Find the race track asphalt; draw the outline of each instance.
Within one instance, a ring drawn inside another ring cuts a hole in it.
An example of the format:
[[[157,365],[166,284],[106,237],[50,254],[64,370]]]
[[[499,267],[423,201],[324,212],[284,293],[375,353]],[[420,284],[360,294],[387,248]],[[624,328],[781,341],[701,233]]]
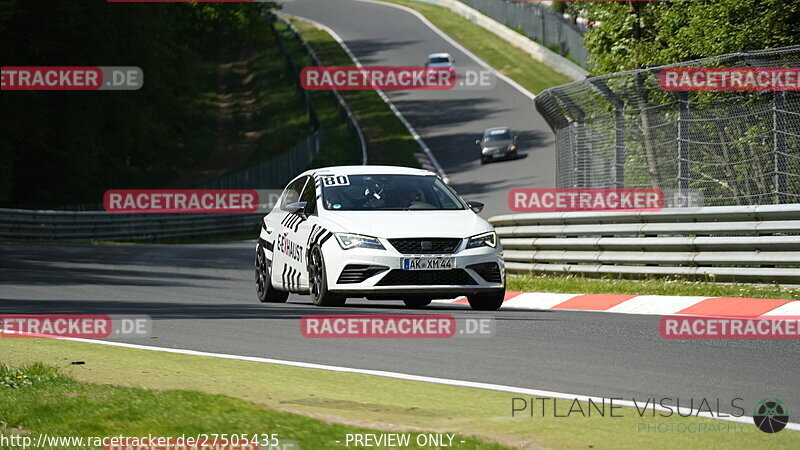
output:
[[[497,79],[491,88],[476,90],[458,86],[452,90],[384,91],[425,141],[447,173],[451,184],[464,199],[485,202],[484,217],[510,212],[507,203],[508,191],[513,188],[540,188],[555,187],[555,153],[553,133],[535,109],[532,100],[504,81]],[[450,52],[459,68],[485,70],[414,16],[397,8],[352,0],[298,0],[283,4],[285,12],[317,21],[333,29],[364,66],[423,66],[429,53]],[[519,139],[519,158],[515,160],[500,160],[484,165],[480,165],[479,150],[475,142],[485,129],[499,126],[512,127]]]
[[[64,245],[0,244],[0,314],[47,313],[148,314],[154,321],[152,338],[130,338],[128,343],[281,359],[491,383],[574,394],[642,399],[663,397],[689,399],[720,399],[723,406],[738,396],[748,408],[764,397],[778,397],[790,406],[800,404],[797,376],[800,371],[800,348],[795,341],[717,340],[677,341],[660,338],[657,317],[619,314],[563,311],[512,311],[480,312],[447,305],[426,308],[415,312],[452,314],[457,318],[494,318],[496,331],[492,337],[433,339],[311,339],[300,335],[299,319],[306,314],[380,314],[409,312],[401,303],[352,300],[343,308],[315,308],[307,296],[292,295],[287,304],[260,304],[255,297],[252,265],[254,242],[199,245]],[[4,349],[0,338],[0,361]]]

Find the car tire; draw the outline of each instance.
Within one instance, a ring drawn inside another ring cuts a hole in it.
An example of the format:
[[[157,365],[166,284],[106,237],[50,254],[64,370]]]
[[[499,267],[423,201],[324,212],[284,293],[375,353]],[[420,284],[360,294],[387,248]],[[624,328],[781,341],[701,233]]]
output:
[[[404,299],[403,301],[407,307],[414,308],[419,308],[427,306],[432,302],[432,299],[428,299],[422,298],[423,299],[415,298],[411,298],[409,299]]]
[[[503,290],[487,294],[481,294],[468,296],[468,302],[473,310],[486,311],[493,311],[499,309],[503,304],[505,295],[505,291]]]
[[[482,156],[481,159],[481,164],[486,164],[488,161],[488,159]]]
[[[289,293],[284,291],[279,290],[272,286],[271,281],[271,261],[269,264],[264,253],[263,247],[260,243],[256,248],[255,267],[255,271],[256,291],[259,301],[263,303],[284,303],[288,300]]]
[[[346,297],[332,293],[328,290],[327,281],[327,275],[324,260],[320,246],[315,246],[309,254],[308,263],[309,287],[310,293],[314,304],[318,306],[343,306],[346,301]]]

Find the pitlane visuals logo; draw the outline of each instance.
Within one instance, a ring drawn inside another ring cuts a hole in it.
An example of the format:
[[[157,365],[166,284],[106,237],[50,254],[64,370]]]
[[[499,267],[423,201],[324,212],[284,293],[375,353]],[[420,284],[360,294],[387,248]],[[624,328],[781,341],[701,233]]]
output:
[[[776,398],[765,398],[758,403],[753,414],[754,423],[760,430],[766,433],[776,433],[784,429],[788,422],[789,416],[789,411],[785,404],[780,400]]]

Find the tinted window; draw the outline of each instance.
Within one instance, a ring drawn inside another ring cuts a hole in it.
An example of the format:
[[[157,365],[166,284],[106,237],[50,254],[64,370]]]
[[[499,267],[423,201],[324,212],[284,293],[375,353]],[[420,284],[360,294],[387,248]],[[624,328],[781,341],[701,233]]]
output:
[[[484,142],[511,140],[512,138],[509,131],[505,131],[493,132],[484,136]]]
[[[308,203],[305,209],[305,214],[313,214],[316,210],[316,191],[315,186],[313,182],[308,182],[305,187],[300,197],[299,201]]]
[[[308,177],[301,177],[290,184],[284,191],[281,203],[282,207],[299,201],[301,191]]]
[[[465,208],[454,192],[435,176],[403,175],[352,175],[348,177],[335,177],[340,180],[326,184],[323,179],[323,201],[325,209],[345,211],[360,210],[457,210]]]
[[[431,64],[445,63],[449,63],[451,61],[447,58],[443,57],[435,57],[433,58],[429,58],[428,63]]]

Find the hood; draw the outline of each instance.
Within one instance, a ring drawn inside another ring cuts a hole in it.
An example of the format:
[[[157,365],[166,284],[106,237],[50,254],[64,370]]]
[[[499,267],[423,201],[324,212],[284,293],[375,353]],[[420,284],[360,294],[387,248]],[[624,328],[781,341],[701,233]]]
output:
[[[492,141],[485,143],[481,144],[482,148],[494,149],[497,148],[505,148],[513,144],[513,140],[500,140],[496,141]]]
[[[322,218],[332,223],[329,231],[340,232],[347,232],[385,238],[410,237],[455,237],[462,238],[493,230],[490,224],[469,209],[452,211],[425,211],[421,210],[407,211],[324,211]]]

